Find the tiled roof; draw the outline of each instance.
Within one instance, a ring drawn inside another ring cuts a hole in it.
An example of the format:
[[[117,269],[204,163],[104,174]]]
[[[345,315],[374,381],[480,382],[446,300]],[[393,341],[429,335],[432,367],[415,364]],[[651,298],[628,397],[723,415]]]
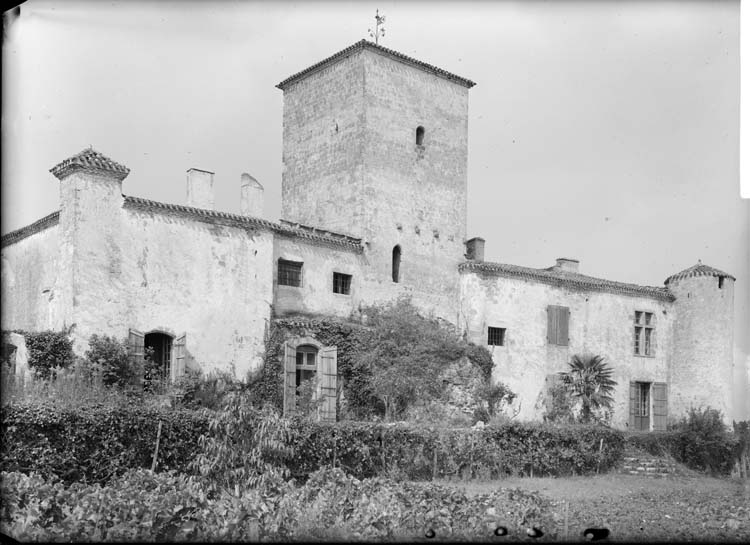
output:
[[[535,281],[555,286],[586,291],[598,291],[633,296],[648,297],[668,301],[674,301],[674,296],[666,288],[660,287],[644,286],[602,279],[567,271],[554,267],[546,269],[536,269],[514,265],[488,262],[467,261],[459,265],[459,272],[476,272],[512,278],[519,278],[531,281]]]
[[[17,242],[43,230],[58,224],[59,222],[59,210],[58,210],[42,218],[31,224],[10,232],[4,235],[0,238],[0,247],[4,247]]]
[[[125,196],[124,206],[131,209],[144,210],[177,215],[211,223],[217,223],[240,227],[247,226],[264,228],[282,235],[304,239],[329,245],[362,251],[361,239],[324,230],[317,229],[287,222],[281,223],[272,222],[264,219],[217,211],[154,201],[138,197]]]
[[[60,180],[76,170],[81,170],[105,172],[114,173],[121,181],[129,174],[130,170],[126,167],[116,162],[97,151],[91,148],[87,148],[76,155],[64,160],[49,171]]]
[[[473,87],[476,84],[472,81],[451,73],[432,65],[423,62],[393,50],[381,46],[363,39],[356,43],[321,61],[291,76],[275,86],[283,91],[290,84],[297,81],[307,75],[324,68],[360,50],[367,49],[389,56],[399,61],[432,73],[438,76],[469,88]]]
[[[732,280],[736,280],[735,277],[727,273],[704,264],[700,260],[697,264],[671,276],[665,280],[664,284],[667,285],[673,281],[691,277],[702,276],[725,277],[731,278]]]

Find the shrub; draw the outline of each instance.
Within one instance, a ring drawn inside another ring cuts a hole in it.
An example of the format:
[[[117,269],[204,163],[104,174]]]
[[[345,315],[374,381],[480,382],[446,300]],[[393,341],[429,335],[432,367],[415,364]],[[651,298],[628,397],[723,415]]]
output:
[[[729,432],[723,422],[721,412],[710,408],[691,408],[687,414],[669,428],[668,432],[646,433],[629,435],[627,439],[628,444],[657,456],[668,455],[691,469],[725,475],[730,473],[737,457],[738,446],[741,439]]]
[[[184,410],[162,410],[146,407],[131,400],[124,399],[117,404],[107,405],[100,404],[80,407],[59,406],[50,403],[9,405],[2,408],[0,428],[2,439],[0,446],[0,470],[30,472],[34,471],[47,475],[56,475],[68,482],[80,480],[102,482],[121,474],[129,468],[151,468],[159,422],[163,422],[157,461],[159,470],[176,469],[188,472],[200,435],[207,431],[208,421],[206,414]]]
[[[58,368],[65,369],[73,363],[75,358],[72,347],[72,342],[69,338],[69,331],[49,331],[33,332],[19,331],[24,337],[28,354],[28,366],[38,377],[46,379],[54,375],[54,370]]]
[[[548,389],[545,404],[543,419],[545,422],[570,424],[575,421],[574,407],[575,403],[568,387],[564,383],[554,380]]]
[[[100,370],[104,384],[121,388],[135,385],[139,382],[142,370],[133,368],[130,363],[125,342],[106,335],[100,336],[94,333],[89,339],[89,348],[85,354],[85,358],[92,369]]]

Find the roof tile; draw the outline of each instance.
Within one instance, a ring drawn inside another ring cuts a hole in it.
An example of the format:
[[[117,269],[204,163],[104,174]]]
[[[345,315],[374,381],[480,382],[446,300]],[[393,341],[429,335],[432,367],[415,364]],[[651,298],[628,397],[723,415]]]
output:
[[[92,148],[87,148],[79,153],[69,158],[64,160],[52,168],[50,172],[60,180],[77,170],[85,170],[106,172],[115,174],[118,179],[122,180],[129,174],[130,169],[116,162],[97,151]]]
[[[546,269],[537,269],[515,265],[487,262],[467,261],[459,265],[459,272],[477,272],[512,278],[521,278],[526,280],[535,281],[555,286],[586,291],[598,291],[633,296],[648,297],[668,301],[673,301],[674,297],[667,288],[638,285],[597,278],[573,272],[560,270],[557,266]]]
[[[429,72],[448,80],[470,88],[477,84],[472,81],[449,72],[396,51],[363,39],[356,43],[313,65],[293,75],[276,85],[277,88],[283,90],[289,85],[299,80],[305,76],[333,64],[357,51],[368,49],[384,54],[402,62]]]

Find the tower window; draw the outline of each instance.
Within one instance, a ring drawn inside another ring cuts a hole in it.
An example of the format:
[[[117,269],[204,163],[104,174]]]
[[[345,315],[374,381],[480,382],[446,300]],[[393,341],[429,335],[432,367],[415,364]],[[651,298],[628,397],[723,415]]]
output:
[[[719,289],[723,289],[724,285],[724,278],[723,276],[719,276],[718,279],[718,285]]]
[[[351,282],[352,276],[347,274],[333,272],[333,292],[339,294],[350,295]]]
[[[392,256],[392,281],[398,283],[400,276],[400,272],[401,250],[400,245],[396,245],[393,249]]]
[[[282,259],[278,259],[278,284],[281,285],[300,287],[301,283],[302,262],[289,261]]]
[[[416,129],[416,145],[421,146],[423,146],[425,130],[423,126],[418,126]]]
[[[507,328],[488,327],[488,345],[495,346],[504,346],[504,340],[506,329]]]

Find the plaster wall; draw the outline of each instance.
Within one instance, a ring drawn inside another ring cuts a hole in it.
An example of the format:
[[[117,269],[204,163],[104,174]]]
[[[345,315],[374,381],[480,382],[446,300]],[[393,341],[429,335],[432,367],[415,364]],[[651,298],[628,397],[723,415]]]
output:
[[[2,264],[1,282],[2,288],[1,322],[3,330],[21,329],[33,331],[51,329],[62,329],[62,322],[55,296],[60,251],[59,246],[59,225],[54,225],[2,248],[1,256]]]
[[[274,251],[272,268],[273,272],[274,312],[275,316],[283,316],[293,314],[304,314],[327,315],[347,318],[358,311],[365,286],[363,282],[363,273],[367,265],[361,253],[327,246],[302,239],[277,235],[274,241]],[[301,287],[278,285],[278,262],[279,258],[292,261],[303,262]],[[338,294],[333,292],[333,272],[352,275],[350,295]]]
[[[734,281],[725,277],[721,289],[718,284],[718,278],[713,276],[697,276],[671,281],[668,288],[676,295],[675,307],[676,317],[673,362],[671,375],[670,404],[678,418],[685,414],[691,407],[700,408],[710,407],[722,411],[726,423],[731,424],[732,412],[733,339],[733,313]]]
[[[21,329],[32,331],[48,329],[58,329],[62,326],[55,299],[55,287],[59,262],[60,250],[59,246],[60,232],[58,225],[54,225],[2,248],[2,307],[2,330]]]
[[[540,419],[543,411],[541,406],[546,375],[567,370],[567,364],[573,355],[587,353],[603,356],[614,370],[614,379],[617,383],[612,424],[625,429],[629,418],[629,381],[667,382],[674,320],[672,303],[644,297],[636,297],[591,291],[584,292],[518,279],[471,273],[461,273],[461,296],[462,304],[461,327],[466,330],[470,341],[487,346],[487,326],[506,328],[505,346],[488,346],[494,361],[493,380],[505,382],[519,397],[521,419]],[[634,315],[636,310],[655,313],[656,321],[656,352],[654,357],[634,356]],[[570,310],[569,347],[547,344],[547,305],[567,306]]]

